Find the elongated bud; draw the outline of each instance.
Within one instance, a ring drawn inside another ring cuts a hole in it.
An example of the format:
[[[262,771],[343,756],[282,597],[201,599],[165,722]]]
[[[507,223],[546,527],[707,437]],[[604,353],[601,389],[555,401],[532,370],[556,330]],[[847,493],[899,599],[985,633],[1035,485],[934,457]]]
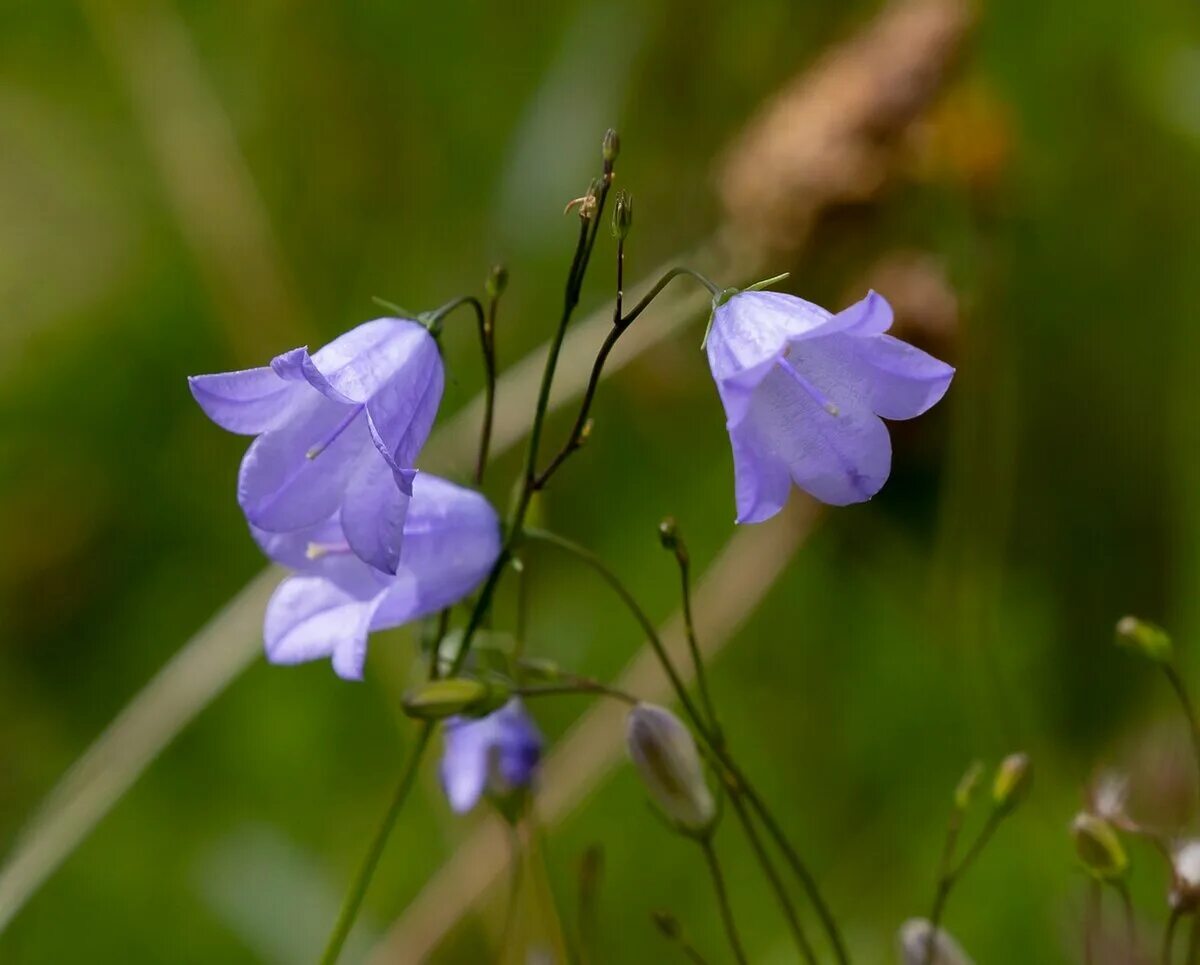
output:
[[[485,291],[488,296],[493,299],[498,297],[505,291],[508,281],[508,272],[506,267],[501,264],[496,264],[491,268],[487,279],[485,283]]]
[[[612,234],[617,240],[622,241],[626,239],[631,229],[633,220],[632,199],[628,192],[622,189],[618,194],[613,211],[612,222]]]
[[[1071,823],[1071,834],[1078,857],[1087,871],[1100,880],[1114,881],[1122,877],[1128,869],[1128,860],[1126,852],[1117,833],[1110,823],[1104,819],[1086,812],[1079,812]]]
[[[1032,778],[1030,758],[1024,753],[1016,753],[1005,758],[997,769],[992,789],[993,805],[998,811],[1007,812],[1015,808],[1027,791]]]
[[[1117,644],[1138,652],[1155,662],[1168,663],[1172,660],[1173,649],[1172,640],[1163,628],[1133,616],[1125,616],[1116,624],[1116,640]]]
[[[691,733],[673,714],[659,706],[640,703],[629,712],[627,727],[627,742],[630,756],[651,798],[667,817],[683,830],[693,834],[701,834],[710,828],[716,816],[715,802],[705,779],[698,751]]]
[[[523,674],[534,681],[555,681],[561,678],[561,672],[558,664],[550,659],[535,657],[523,657],[518,661],[518,665]]]
[[[446,678],[427,682],[404,695],[402,705],[406,714],[419,719],[434,720],[469,713],[486,702],[490,694],[490,688],[481,681],[469,678]]]
[[[972,961],[953,937],[940,927],[932,937],[933,949],[932,957],[927,952],[933,930],[931,923],[923,918],[914,918],[903,923],[897,934],[897,946],[898,958],[902,965],[972,965]]]
[[[984,764],[980,761],[974,761],[960,779],[955,789],[954,796],[955,807],[960,811],[966,811],[970,804],[984,772]]]
[[[620,137],[616,130],[609,128],[605,133],[602,142],[602,157],[604,164],[606,170],[610,170],[620,153]]]

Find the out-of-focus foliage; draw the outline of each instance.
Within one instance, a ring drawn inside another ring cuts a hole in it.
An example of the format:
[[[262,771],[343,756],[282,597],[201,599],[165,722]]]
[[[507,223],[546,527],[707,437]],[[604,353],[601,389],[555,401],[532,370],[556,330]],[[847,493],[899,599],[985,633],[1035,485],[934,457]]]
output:
[[[7,845],[56,778],[159,665],[263,564],[232,499],[242,441],[214,430],[190,402],[184,375],[242,367],[301,342],[315,345],[372,314],[374,294],[420,310],[479,287],[496,258],[511,268],[498,337],[504,365],[550,332],[574,230],[561,205],[584,190],[604,126],[622,131],[621,184],[637,196],[628,270],[636,277],[715,227],[711,161],[761,99],[873,12],[874,4],[651,0],[516,5],[12,2],[0,8],[0,841]],[[987,4],[960,78],[915,142],[907,178],[880,204],[831,215],[788,283],[811,299],[839,308],[915,250],[945,267],[959,302],[957,333],[942,340],[960,372],[944,404],[918,423],[895,428],[896,474],[874,503],[829,514],[712,672],[729,735],[817,871],[863,960],[882,960],[901,920],[927,912],[951,790],[969,760],[1027,748],[1037,763],[1037,785],[951,901],[946,923],[978,961],[1075,961],[1083,891],[1066,826],[1098,759],[1151,769],[1150,758],[1184,768],[1188,755],[1159,677],[1111,643],[1114,619],[1133,611],[1170,626],[1193,682],[1200,617],[1200,327],[1200,21],[1185,0],[1052,4],[1010,0]],[[258,662],[177,741],[0,938],[0,960],[25,963],[298,961],[312,958],[392,784],[411,726],[398,711],[412,637],[401,632],[376,639],[365,685],[340,682],[325,664],[283,670]],[[545,521],[618,561],[656,618],[676,606],[674,572],[656,542],[656,522],[674,513],[702,569],[732,532],[732,472],[719,406],[699,352],[701,319],[686,337],[643,359],[602,389],[593,439],[545,497]],[[607,872],[598,899],[596,961],[661,962],[666,950],[648,911],[669,906],[701,949],[719,949],[720,929],[696,853],[662,831],[625,767],[544,844],[559,907],[574,908],[579,855],[601,841]],[[640,643],[635,628],[575,566],[532,566],[535,648],[584,673],[612,676]],[[367,901],[366,929],[382,930],[463,836],[427,768]],[[752,960],[790,961],[786,928],[734,833],[720,844]],[[448,412],[481,384],[470,324],[447,326]],[[438,960],[479,961],[496,921],[468,918]],[[1134,894],[1147,915],[1162,916],[1162,873],[1134,856]],[[212,118],[246,171],[204,165]],[[551,741],[581,710],[574,700],[535,708]],[[609,295],[612,268],[604,247],[584,295],[590,306]],[[494,467],[490,495],[504,506],[516,458]],[[250,280],[239,298],[224,284],[231,266]]]

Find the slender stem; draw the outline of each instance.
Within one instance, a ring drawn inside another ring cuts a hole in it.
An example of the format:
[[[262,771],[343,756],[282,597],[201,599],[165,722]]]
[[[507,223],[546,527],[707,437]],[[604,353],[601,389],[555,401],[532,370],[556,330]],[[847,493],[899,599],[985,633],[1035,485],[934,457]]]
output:
[[[674,278],[684,276],[695,278],[716,296],[721,292],[715,284],[694,270],[684,267],[675,267],[665,273],[628,315],[622,315],[624,251],[622,241],[618,246],[618,271],[617,296],[613,324],[599,350],[586,387],[576,419],[563,446],[542,472],[535,477],[533,484],[535,490],[541,490],[569,455],[581,446],[594,398],[607,360],[620,337],[637,318]]]
[[[574,256],[568,275],[563,308],[558,328],[548,350],[530,431],[522,487],[508,523],[505,543],[487,578],[464,632],[462,642],[452,667],[452,674],[460,671],[468,656],[474,635],[483,621],[503,572],[523,536],[524,523],[535,488],[540,441],[557,364],[570,319],[579,300],[580,291],[611,182],[611,169],[607,165],[591,218],[582,220]]]
[[[1195,710],[1179,671],[1172,663],[1163,663],[1163,670],[1178,698],[1189,726],[1190,736],[1197,769],[1197,787],[1200,792],[1200,721],[1197,717]]]
[[[1200,960],[1200,913],[1193,913],[1192,923],[1190,928],[1186,960],[1186,965],[1196,965]]]
[[[1162,943],[1161,959],[1162,965],[1172,965],[1173,957],[1173,949],[1175,932],[1179,921],[1182,915],[1182,909],[1178,907],[1173,907],[1165,925]]]
[[[711,740],[704,722],[668,654],[655,626],[617,575],[594,553],[573,541],[552,532],[529,527],[525,533],[529,538],[555,546],[569,553],[592,568],[615,592],[638,622],[663,666],[688,715],[697,725],[706,740]]]
[[[439,613],[437,627],[431,645],[429,657],[428,676],[431,681],[439,678],[439,666],[441,645],[448,631],[451,614],[451,607],[446,607]]]
[[[1093,939],[1100,928],[1101,916],[1101,886],[1099,881],[1094,880],[1090,883],[1084,919],[1083,950],[1084,965],[1093,965],[1094,959],[1094,946]]]
[[[938,877],[933,906],[930,917],[931,928],[926,943],[923,959],[924,965],[931,965],[935,954],[937,929],[950,888],[950,875],[954,853],[964,816],[964,810],[956,805],[952,810],[947,826],[947,831],[939,864]]]
[[[526,531],[527,537],[557,546],[593,568],[618,595],[642,628],[688,717],[700,735],[736,782],[801,883],[814,906],[833,947],[838,963],[845,965],[849,959],[844,943],[831,911],[821,895],[815,879],[765,803],[733,759],[727,748],[718,745],[690,696],[656,629],[627,588],[610,568],[592,552],[568,539],[547,531],[531,528]]]
[[[414,782],[422,756],[430,741],[434,727],[433,723],[425,723],[419,732],[394,794],[358,871],[345,898],[337,920],[320,961],[322,965],[335,965],[339,957],[357,916],[367,889],[382,855],[384,848]]]
[[[746,965],[747,960],[735,922],[724,879],[711,839],[703,838],[698,841],[705,856],[728,939],[736,960],[741,965]]]
[[[1127,884],[1122,879],[1113,883],[1114,888],[1118,893],[1121,899],[1125,922],[1128,960],[1132,962],[1136,960],[1137,940],[1136,919],[1131,897]]]
[[[528,686],[515,688],[512,692],[516,695],[527,698],[568,695],[597,695],[611,697],[632,706],[639,703],[637,698],[624,691],[587,678],[576,678],[570,683]]]
[[[925,965],[932,964],[937,932],[950,894],[954,886],[980,854],[1006,815],[1000,810],[994,808],[980,832],[957,866],[943,873],[940,878],[930,919],[931,927],[925,953]]]
[[[681,537],[677,536],[675,555],[680,573],[682,609],[686,636],[695,673],[698,688],[707,716],[714,740],[723,746],[724,740],[708,685],[704,662],[700,652],[692,614],[690,583],[690,559]]]
[[[664,926],[657,915],[653,917],[658,928],[666,938],[678,946],[683,953],[693,965],[707,965],[706,961],[696,948],[692,944],[673,915],[662,913],[668,917],[671,923],[670,928]]]
[[[770,859],[751,817],[736,787],[730,789],[730,799],[752,849],[767,879],[776,895],[798,948],[804,960],[812,965],[816,965],[817,960],[814,951],[805,934],[797,912],[784,884]]]
[[[495,960],[504,962],[517,916],[518,900],[522,877],[522,844],[518,828],[510,823],[507,827],[509,846],[509,885],[501,933],[498,945],[500,950]]]
[[[474,475],[474,482],[477,487],[482,484],[488,459],[494,416],[496,382],[495,321],[499,298],[495,294],[489,301],[486,316],[481,312],[478,317],[478,327],[485,372],[485,390],[484,413]]]

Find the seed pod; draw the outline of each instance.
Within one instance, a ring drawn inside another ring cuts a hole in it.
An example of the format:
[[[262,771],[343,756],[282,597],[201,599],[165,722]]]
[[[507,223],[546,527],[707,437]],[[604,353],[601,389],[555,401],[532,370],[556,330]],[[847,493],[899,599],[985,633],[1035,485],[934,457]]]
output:
[[[1115,881],[1123,877],[1128,869],[1128,858],[1117,832],[1107,820],[1086,812],[1080,812],[1072,822],[1071,833],[1077,855],[1087,871],[1099,880]]]

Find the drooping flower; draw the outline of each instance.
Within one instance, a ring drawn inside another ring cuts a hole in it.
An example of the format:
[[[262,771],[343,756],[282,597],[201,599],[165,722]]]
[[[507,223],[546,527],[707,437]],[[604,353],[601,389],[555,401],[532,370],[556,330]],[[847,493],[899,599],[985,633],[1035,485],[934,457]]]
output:
[[[423,325],[408,319],[382,318],[362,324],[311,355],[302,347],[277,356],[268,366],[242,371],[192,377],[188,380],[193,395],[210,419],[229,431],[256,436],[243,459],[239,474],[238,500],[251,526],[270,533],[289,533],[320,525],[336,515],[352,551],[377,569],[395,573],[417,456],[429,433],[442,395],[444,375],[437,343]]]
[[[826,504],[843,505],[869,500],[882,487],[890,472],[892,443],[882,419],[908,419],[922,414],[943,397],[954,373],[953,368],[906,343],[885,334],[892,324],[892,311],[886,300],[875,292],[836,315],[792,295],[748,289],[715,306],[706,346],[709,362],[725,410],[735,463],[737,522],[762,522],[779,512],[786,503],[792,482]]]
[[[673,713],[657,705],[639,703],[630,711],[627,721],[627,746],[632,760],[645,788],[654,802],[669,819],[685,830],[694,833],[702,832],[711,825],[716,816],[715,802],[706,781],[698,750],[690,731]]]
[[[264,625],[265,652],[272,663],[292,664],[329,656],[337,673],[346,679],[362,679],[369,632],[399,626],[458,602],[482,581],[500,553],[499,520],[483,495],[422,472],[415,477],[395,574],[385,574],[353,554],[336,515],[312,528],[283,535],[252,529],[263,550],[274,560],[299,571],[282,582],[268,602]]]
[[[1173,873],[1173,882],[1170,895],[1170,901],[1173,908],[1185,910],[1194,909],[1200,902],[1200,839],[1187,839],[1176,843],[1172,849],[1171,858]]]
[[[518,698],[513,698],[499,709],[484,717],[476,719],[458,717],[447,719],[444,729],[445,748],[441,764],[442,784],[452,809],[460,814],[473,808],[485,791],[497,795],[504,795],[528,786],[534,778],[541,756],[543,744],[542,737]]]

